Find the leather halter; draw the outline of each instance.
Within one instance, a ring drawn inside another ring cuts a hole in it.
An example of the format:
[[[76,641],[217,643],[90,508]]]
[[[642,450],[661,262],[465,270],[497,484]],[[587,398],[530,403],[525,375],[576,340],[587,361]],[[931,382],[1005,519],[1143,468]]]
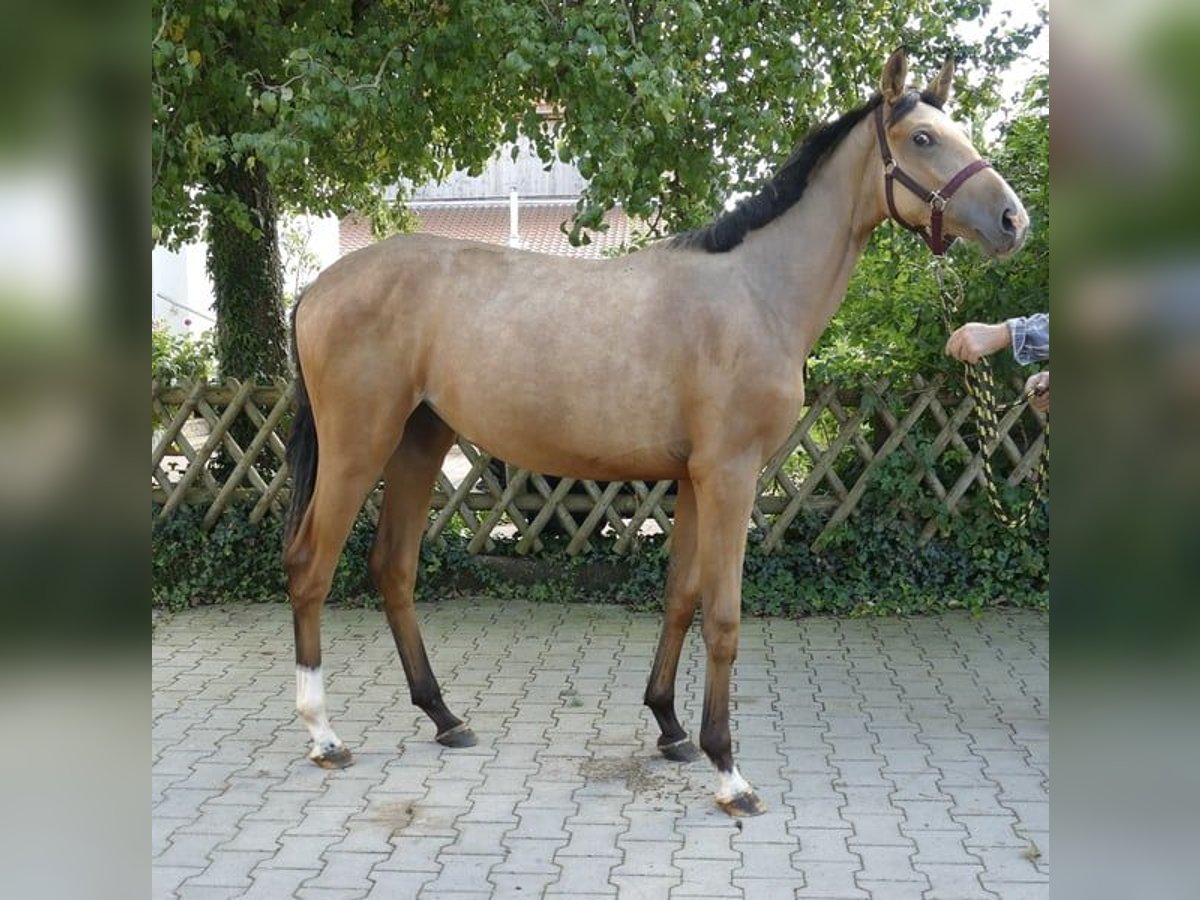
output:
[[[935,256],[942,256],[956,238],[952,235],[947,238],[943,231],[943,211],[954,193],[972,176],[982,170],[990,167],[990,163],[981,158],[967,165],[956,174],[939,190],[928,190],[901,168],[892,154],[887,140],[882,104],[875,109],[875,123],[881,155],[884,163],[886,200],[891,218],[908,230],[919,234]],[[896,179],[924,202],[929,204],[931,211],[929,229],[909,223],[899,214],[894,202],[894,183]]]

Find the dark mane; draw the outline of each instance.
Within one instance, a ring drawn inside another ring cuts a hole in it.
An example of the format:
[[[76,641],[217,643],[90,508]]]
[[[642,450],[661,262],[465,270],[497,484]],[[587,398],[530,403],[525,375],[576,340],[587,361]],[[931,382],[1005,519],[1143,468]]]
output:
[[[816,127],[805,138],[785,163],[757,193],[738,202],[734,209],[725,213],[708,226],[669,237],[660,245],[670,249],[687,249],[715,253],[727,252],[740,244],[749,232],[764,226],[780,216],[800,200],[813,173],[853,128],[882,102],[881,96],[876,95],[866,103],[848,112],[836,120]],[[934,102],[923,93],[909,92],[897,103],[891,119],[898,119],[914,107],[918,101]]]

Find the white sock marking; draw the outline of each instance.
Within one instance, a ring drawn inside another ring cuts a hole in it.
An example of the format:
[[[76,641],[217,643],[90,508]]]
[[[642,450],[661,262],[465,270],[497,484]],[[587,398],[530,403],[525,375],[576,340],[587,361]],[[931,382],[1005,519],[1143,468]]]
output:
[[[298,665],[296,669],[297,698],[296,704],[299,714],[308,728],[313,741],[313,748],[308,755],[315,758],[343,745],[333,730],[327,716],[322,672],[320,667],[311,668]]]
[[[752,787],[741,775],[736,764],[729,773],[718,772],[718,789],[716,793],[716,799],[720,802],[730,802],[736,797],[752,791]]]

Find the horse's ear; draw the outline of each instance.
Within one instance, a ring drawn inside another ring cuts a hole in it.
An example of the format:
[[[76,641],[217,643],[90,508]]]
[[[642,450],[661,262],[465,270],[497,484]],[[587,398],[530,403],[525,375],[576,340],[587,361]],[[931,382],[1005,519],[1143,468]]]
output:
[[[905,51],[901,48],[894,51],[888,59],[885,65],[881,82],[881,94],[887,103],[894,103],[904,93],[907,79],[907,63]]]
[[[948,99],[952,85],[955,68],[954,58],[950,57],[946,61],[940,72],[930,83],[926,90],[928,94],[937,99],[939,107],[943,107]]]

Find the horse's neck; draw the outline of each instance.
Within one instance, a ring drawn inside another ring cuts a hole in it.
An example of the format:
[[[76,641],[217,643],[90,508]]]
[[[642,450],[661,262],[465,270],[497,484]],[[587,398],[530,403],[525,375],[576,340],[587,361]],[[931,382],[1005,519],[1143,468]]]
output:
[[[879,188],[882,178],[872,165],[879,164],[868,117],[850,132],[814,174],[800,201],[776,220],[751,234],[741,249],[747,264],[757,273],[765,273],[763,302],[773,304],[780,321],[786,322],[799,346],[806,354],[842,303],[850,276],[872,230],[885,216]]]

